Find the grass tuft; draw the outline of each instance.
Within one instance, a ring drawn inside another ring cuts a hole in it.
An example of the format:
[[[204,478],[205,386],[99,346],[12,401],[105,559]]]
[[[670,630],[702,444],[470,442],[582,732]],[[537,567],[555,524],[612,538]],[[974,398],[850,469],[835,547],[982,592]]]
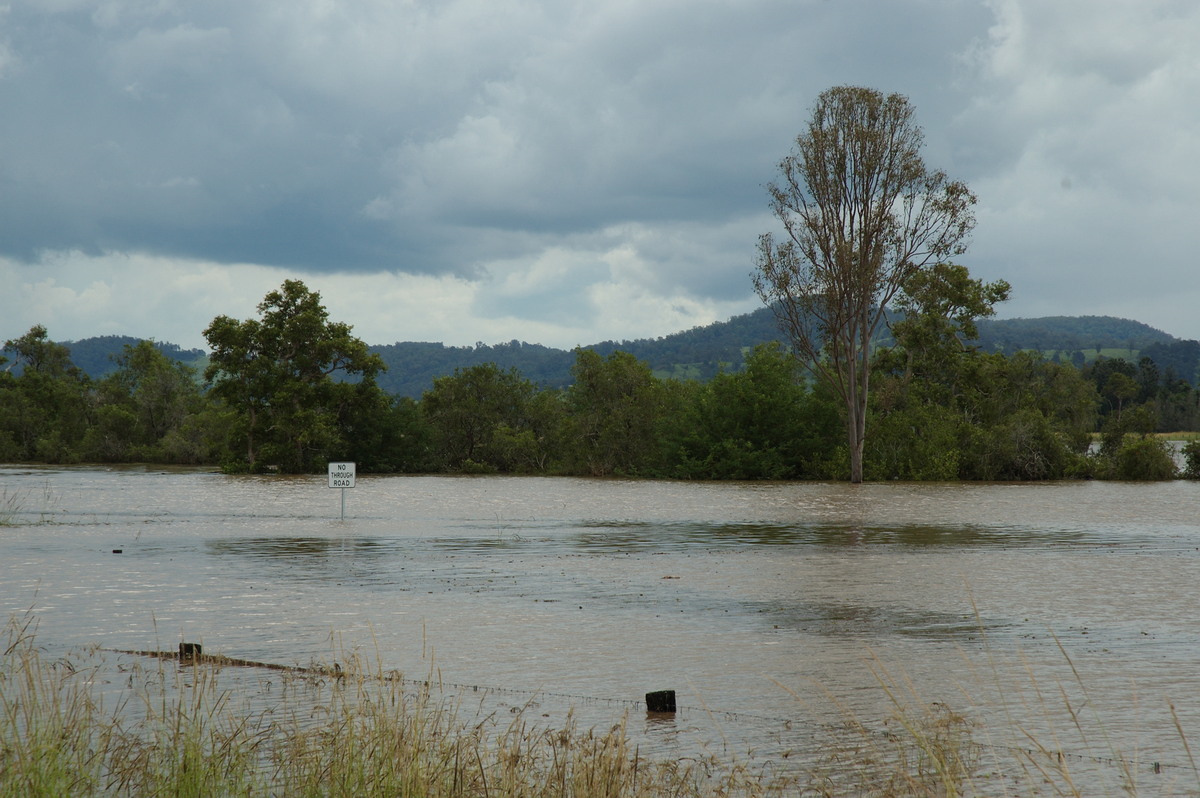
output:
[[[648,761],[632,748],[623,722],[605,730],[580,730],[570,718],[564,728],[551,730],[526,722],[522,713],[484,716],[440,695],[434,680],[414,684],[353,660],[333,672],[292,671],[275,674],[281,689],[276,702],[256,705],[220,688],[222,665],[204,661],[190,664],[161,660],[125,669],[127,683],[111,708],[103,703],[115,693],[98,667],[84,668],[81,663],[96,659],[96,650],[49,662],[35,643],[35,625],[28,616],[8,623],[0,669],[0,795],[347,796],[459,796],[545,798],[565,796],[584,798],[671,796],[768,796],[793,794],[794,782],[754,774],[737,765]]]
[[[1058,647],[1069,674],[1065,682],[1044,687],[1026,662],[1023,675],[997,662],[987,642],[988,672],[1001,697],[991,729],[942,701],[926,701],[908,678],[894,673],[878,658],[869,659],[877,684],[891,704],[891,714],[878,722],[863,722],[831,696],[843,719],[839,725],[820,727],[811,751],[781,754],[786,763],[752,766],[709,754],[666,762],[641,756],[622,721],[606,729],[581,729],[571,713],[561,728],[546,728],[528,707],[489,712],[444,694],[436,678],[414,682],[352,654],[334,666],[269,670],[256,663],[211,656],[189,661],[138,656],[115,671],[94,648],[51,660],[36,643],[36,623],[30,613],[10,620],[0,642],[0,795],[71,796],[381,796],[571,798],[746,796],[875,797],[944,796],[1200,794],[1178,782],[1200,773],[1173,705],[1169,710],[1189,766],[1142,761],[1112,734],[1065,646]],[[257,694],[227,673],[262,673]]]

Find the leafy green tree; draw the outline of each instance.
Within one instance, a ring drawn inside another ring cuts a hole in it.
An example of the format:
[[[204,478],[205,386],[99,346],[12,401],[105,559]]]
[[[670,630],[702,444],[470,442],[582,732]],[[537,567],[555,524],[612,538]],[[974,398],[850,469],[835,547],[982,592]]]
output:
[[[1036,480],[1061,479],[1085,471],[1083,456],[1070,447],[1068,440],[1054,420],[1038,409],[1027,405],[1010,413],[994,424],[970,426],[965,444],[960,447],[963,461],[959,476],[984,480]]]
[[[331,457],[346,455],[342,426],[363,403],[374,400],[375,376],[384,366],[351,331],[349,324],[330,321],[318,293],[310,291],[301,280],[286,280],[278,291],[269,292],[258,306],[260,318],[241,321],[218,315],[204,332],[212,353],[205,374],[213,395],[224,401],[236,414],[239,437],[244,441],[245,467],[255,471],[265,463],[276,464],[283,471],[300,472],[318,469]],[[344,378],[340,383],[332,378],[337,373]],[[344,381],[356,378],[358,385]]]
[[[1102,461],[1100,471],[1113,471],[1112,465],[1119,456],[1121,451],[1133,440],[1146,438],[1154,432],[1158,425],[1157,413],[1151,404],[1143,404],[1128,409],[1122,414],[1110,414],[1102,424],[1098,457]]]
[[[1131,437],[1125,440],[1113,455],[1102,462],[1099,472],[1100,476],[1110,479],[1147,481],[1166,480],[1175,478],[1178,474],[1178,470],[1167,442],[1158,438],[1145,436],[1143,437]]]
[[[874,479],[951,479],[1016,480],[1053,479],[1084,474],[1090,469],[1086,454],[1095,425],[1097,398],[1093,384],[1071,365],[1043,360],[1042,356],[1020,351],[1010,356],[981,353],[968,344],[969,326],[958,327],[962,335],[924,334],[930,330],[948,331],[953,315],[943,316],[945,305],[926,322],[911,313],[904,320],[921,322],[914,326],[895,324],[897,347],[880,353],[872,406],[874,431],[867,447],[867,474]]]
[[[533,471],[554,471],[561,470],[568,447],[568,412],[564,391],[556,389],[544,389],[535,392],[527,408],[527,424],[537,443],[533,453],[537,459],[530,464]]]
[[[135,448],[134,443],[136,436],[136,417],[128,408],[119,403],[101,403],[92,412],[90,422],[84,434],[80,447],[80,455],[83,460],[95,462],[122,462],[140,459],[153,460],[150,456],[137,456],[141,450]]]
[[[795,358],[777,343],[756,346],[746,357],[744,370],[715,376],[700,393],[698,415],[683,470],[683,476],[722,479],[788,479],[812,475],[813,465],[833,443],[830,434],[839,428],[835,405],[820,402],[799,380],[800,367]]]
[[[144,340],[133,346],[125,346],[122,355],[117,358],[118,369],[114,377],[126,387],[132,400],[140,433],[146,443],[157,443],[173,429],[179,427],[186,416],[198,410],[201,396],[194,369],[164,355],[152,341]]]
[[[1138,383],[1131,377],[1121,372],[1112,372],[1103,385],[1103,395],[1115,405],[1116,417],[1119,421],[1125,403],[1135,398],[1139,391]]]
[[[873,431],[864,450],[865,476],[873,480],[926,480],[943,481],[959,478],[964,419],[956,408],[932,402],[912,402],[876,416],[873,420]]]
[[[34,325],[27,333],[19,338],[7,340],[4,344],[4,349],[13,352],[15,356],[14,365],[21,367],[23,373],[31,371],[52,376],[77,376],[82,374],[71,360],[69,348],[49,339],[47,329],[42,325]]]
[[[405,396],[391,397],[381,391],[372,391],[369,397],[364,397],[353,414],[344,422],[343,429],[348,451],[352,453],[359,469],[365,472],[388,473],[408,473],[431,472],[440,467],[435,455],[432,430],[423,415],[417,401]]]
[[[98,383],[96,420],[88,431],[86,448],[96,460],[140,460],[178,462],[173,452],[163,448],[162,443],[169,434],[181,428],[190,416],[201,411],[204,401],[193,369],[168,357],[152,341],[144,340],[132,345],[125,345],[116,360],[118,368]],[[194,462],[191,456],[182,462]]]
[[[652,473],[662,467],[660,424],[666,412],[666,393],[648,365],[627,352],[615,351],[605,359],[593,350],[578,348],[572,372],[575,382],[567,391],[570,442],[566,456],[572,470],[597,476],[615,474],[631,475]]]
[[[10,408],[16,397],[16,378],[6,369],[0,369],[0,462],[14,462],[22,460],[24,456],[23,448],[17,443],[15,431],[16,425]],[[9,361],[6,357],[0,354],[0,367]]]
[[[537,436],[530,426],[528,412],[535,388],[514,369],[502,370],[492,362],[455,370],[454,375],[436,378],[432,389],[424,394],[421,403],[423,414],[433,431],[435,446],[445,466],[455,470],[483,470],[510,471],[529,470],[540,458]]]
[[[780,243],[769,233],[760,238],[754,285],[761,300],[774,311],[780,325],[805,363],[830,384],[844,405],[851,482],[862,482],[873,339],[883,326],[890,303],[916,272],[964,251],[966,240],[974,224],[975,197],[963,183],[950,181],[943,172],[927,169],[920,155],[924,137],[906,97],[865,88],[847,86],[831,88],[819,96],[806,131],[796,138],[796,150],[780,163],[781,181],[770,185],[773,211],[787,234]]]
[[[82,443],[92,418],[94,407],[90,379],[71,362],[69,348],[50,340],[45,326],[35,325],[25,335],[5,342],[4,348],[14,353],[14,365],[22,370],[18,377],[7,375],[0,387],[0,444],[18,459],[55,463],[76,462],[82,458]]]
[[[969,422],[968,435],[962,447],[963,458],[960,476],[970,479],[1051,479],[1071,476],[1085,469],[1084,457],[1095,425],[1097,399],[1094,388],[1073,366],[1047,361],[1037,354],[1018,352],[1008,357],[997,354],[981,355],[971,360],[971,370],[964,380],[960,404],[964,416]]]
[[[1200,478],[1200,440],[1191,440],[1184,445],[1182,451],[1185,463],[1185,467],[1182,474],[1185,478],[1195,480]]]
[[[1159,430],[1164,431],[1193,431],[1200,430],[1200,391],[1195,390],[1184,380],[1175,376],[1169,366],[1164,375],[1164,384],[1156,403],[1160,423]]]
[[[659,464],[652,472],[654,476],[685,479],[714,478],[707,470],[704,458],[712,446],[705,428],[704,414],[711,401],[711,383],[697,378],[675,378],[658,378],[662,393],[662,406],[656,426],[659,448]]]
[[[1136,370],[1135,366],[1122,358],[1097,357],[1092,363],[1086,365],[1082,371],[1084,375],[1095,387],[1103,402],[1099,410],[1102,419],[1117,412],[1118,401],[1115,396],[1106,393],[1106,387],[1112,375],[1118,373],[1127,377],[1132,381],[1136,376]],[[1114,387],[1125,383],[1121,379],[1113,383]]]
[[[240,425],[237,412],[219,401],[206,399],[199,410],[184,417],[178,425],[170,429],[161,440],[157,447],[164,462],[182,464],[207,464],[230,463],[242,446],[238,436]]]
[[[977,320],[993,316],[995,304],[1008,299],[1009,285],[1003,281],[987,283],[971,277],[965,266],[942,262],[912,273],[896,300],[897,318],[891,323],[892,345],[877,350],[875,361],[875,387],[872,404],[873,432],[864,452],[867,477],[874,479],[954,480],[978,462],[977,453],[964,451],[967,446],[978,446],[980,434],[974,427],[970,397],[980,387],[982,378],[991,377],[984,365],[1006,363],[1001,357],[985,358],[972,343],[978,336]]]
[[[223,402],[232,412],[232,436],[242,442],[244,460],[240,465],[227,464],[234,469],[258,470],[260,450],[270,424],[270,403],[275,391],[277,369],[272,357],[265,350],[263,340],[265,336],[258,320],[251,319],[240,322],[227,316],[217,316],[204,332],[211,349],[209,363],[204,372],[204,379],[210,387],[207,395]],[[264,312],[264,305],[260,303],[259,312]]]
[[[906,281],[895,302],[898,318],[890,325],[895,346],[885,349],[878,357],[878,368],[901,372],[904,389],[916,378],[925,384],[938,383],[948,392],[942,399],[954,394],[961,369],[960,359],[974,355],[973,343],[978,337],[978,321],[995,315],[995,305],[1008,299],[1010,287],[1004,280],[988,283],[970,277],[967,267],[952,263],[936,263],[927,269],[915,271]]]
[[[1159,395],[1161,384],[1161,376],[1158,366],[1151,358],[1144,356],[1139,359],[1137,369],[1137,376],[1138,392],[1135,400],[1143,403],[1152,401]]]
[[[1149,358],[1159,369],[1172,371],[1176,377],[1192,385],[1200,385],[1200,341],[1192,340],[1155,342],[1141,348],[1141,354]]]

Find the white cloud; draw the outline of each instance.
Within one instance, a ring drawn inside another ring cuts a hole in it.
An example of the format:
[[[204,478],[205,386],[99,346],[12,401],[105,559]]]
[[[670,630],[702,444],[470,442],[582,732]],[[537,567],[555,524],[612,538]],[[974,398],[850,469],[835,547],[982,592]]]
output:
[[[45,325],[54,340],[72,340],[101,335],[131,335],[175,343],[185,347],[204,348],[202,332],[217,314],[249,316],[264,294],[284,280],[277,270],[262,267],[174,261],[145,255],[111,254],[95,257],[72,251],[47,253],[34,265],[0,259],[0,283],[6,286],[0,334],[4,339],[17,337],[36,324]]]
[[[1200,56],[1193,43],[1200,38],[1200,8],[1191,3],[1102,1],[1042,3],[1031,0],[995,0],[997,22],[975,54],[979,71],[973,102],[958,117],[956,128],[973,142],[976,174],[969,180],[981,199],[979,224],[969,261],[1014,284],[1014,300],[1004,313],[1024,315],[1112,314],[1158,324],[1176,335],[1197,336],[1200,329],[1187,311],[1198,240],[1193,221],[1200,212],[1200,200],[1187,164],[1200,162],[1200,141],[1191,133],[1200,127],[1200,107],[1183,99],[1200,94]]]
[[[132,37],[119,42],[111,50],[116,79],[127,82],[136,81],[141,84],[155,81],[164,74],[179,73],[195,78],[206,76],[228,58],[232,49],[231,31],[223,27],[204,29],[190,23],[184,23],[170,28],[158,30],[147,28],[140,29]]]
[[[415,340],[461,345],[517,339],[565,348],[612,338],[655,337],[745,311],[744,303],[710,301],[649,291],[640,276],[644,265],[630,266],[631,250],[618,249],[590,261],[612,273],[572,283],[582,262],[579,252],[548,250],[530,272],[516,263],[496,263],[483,279],[391,273],[297,273],[271,267],[176,260],[137,254],[90,256],[75,251],[47,253],[34,266],[0,258],[0,283],[8,287],[0,304],[0,340],[16,338],[36,324],[43,324],[55,340],[73,340],[102,335],[126,335],[151,338],[189,348],[207,348],[202,332],[218,314],[241,319],[256,317],[258,302],[287,279],[299,279],[320,295],[332,318],[353,325],[355,335],[373,345]],[[533,312],[529,304],[556,300],[566,300],[557,312]]]
[[[3,80],[8,72],[12,70],[16,63],[16,57],[12,50],[7,36],[0,36],[0,80]],[[0,26],[3,26],[10,12],[9,6],[5,5],[0,5]]]

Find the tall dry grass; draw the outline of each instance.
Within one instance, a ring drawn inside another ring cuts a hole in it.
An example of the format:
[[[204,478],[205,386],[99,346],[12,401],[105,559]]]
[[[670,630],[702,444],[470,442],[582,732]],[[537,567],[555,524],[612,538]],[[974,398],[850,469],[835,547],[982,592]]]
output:
[[[941,701],[928,701],[907,678],[874,659],[875,679],[893,707],[889,717],[864,722],[843,707],[841,724],[820,728],[818,745],[779,768],[701,756],[682,761],[660,761],[640,754],[622,722],[601,730],[580,728],[571,714],[561,728],[549,729],[525,712],[485,712],[439,690],[435,679],[414,682],[351,655],[334,668],[315,667],[271,672],[272,699],[269,703],[221,686],[228,683],[220,657],[189,664],[163,659],[136,660],[117,671],[94,648],[51,659],[36,643],[36,624],[28,615],[11,620],[0,644],[0,796],[383,796],[573,798],[676,796],[995,796],[1200,795],[1200,776],[1178,718],[1175,722],[1188,765],[1166,774],[1123,749],[1094,709],[1097,704],[1064,648],[1061,653],[1072,674],[1069,684],[1042,685],[1030,668],[1017,696],[1006,665],[990,658],[983,678],[995,678],[1002,697],[1002,728],[988,728]],[[1049,718],[1068,718],[1065,729],[1045,720],[1029,725],[1030,709]],[[1101,771],[1095,751],[1107,752]]]
[[[57,498],[47,481],[38,495],[31,489],[11,490],[5,486],[0,486],[0,527],[22,525],[36,523],[46,523],[52,519],[57,503]],[[29,509],[36,505],[38,516],[37,521],[25,519],[24,516],[31,514]]]
[[[264,707],[220,687],[220,665],[205,660],[192,665],[158,659],[120,672],[126,684],[113,690],[111,668],[82,666],[100,653],[93,651],[47,660],[36,643],[36,628],[28,616],[9,623],[0,664],[0,796],[132,796],[478,796],[482,797],[762,796],[795,794],[796,782],[752,773],[736,764],[652,762],[632,747],[623,722],[606,730],[578,729],[572,721],[555,731],[527,722],[522,714],[506,717],[468,713],[456,700],[442,698],[434,682],[409,683],[352,658],[336,671],[312,669],[277,674],[279,699]]]
[[[23,509],[25,504],[24,496],[18,491],[10,491],[5,487],[0,487],[0,526],[9,526],[14,525],[18,516]]]

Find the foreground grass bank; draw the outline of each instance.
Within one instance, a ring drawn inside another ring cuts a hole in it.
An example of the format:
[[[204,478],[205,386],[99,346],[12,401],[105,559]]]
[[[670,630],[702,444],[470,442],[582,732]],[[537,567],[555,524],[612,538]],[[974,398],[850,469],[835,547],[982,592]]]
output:
[[[879,687],[893,698],[896,713],[870,728],[847,713],[845,723],[821,729],[812,750],[768,764],[706,756],[661,762],[640,753],[621,722],[605,730],[581,729],[572,721],[555,730],[517,714],[470,712],[427,682],[411,682],[351,657],[342,665],[273,671],[274,695],[266,704],[226,688],[220,661],[182,662],[147,658],[115,669],[96,648],[51,658],[36,644],[31,618],[11,620],[0,643],[0,796],[510,796],[514,797],[725,796],[1196,795],[1200,777],[1181,788],[1177,776],[1157,776],[1143,788],[1134,765],[1116,756],[1107,766],[1116,776],[1099,784],[1079,772],[1079,761],[1015,728],[1022,745],[997,745],[965,717],[941,703],[909,702],[904,684],[878,663]]]
[[[175,796],[671,796],[796,794],[797,780],[708,761],[652,762],[632,748],[622,723],[605,731],[535,728],[521,716],[468,716],[455,701],[436,697],[439,692],[351,662],[334,670],[308,669],[273,674],[279,698],[268,707],[219,688],[219,665],[147,660],[145,666],[123,667],[115,680],[111,668],[98,665],[102,652],[91,650],[49,660],[38,648],[28,618],[8,624],[0,667],[0,796],[170,795]]]

